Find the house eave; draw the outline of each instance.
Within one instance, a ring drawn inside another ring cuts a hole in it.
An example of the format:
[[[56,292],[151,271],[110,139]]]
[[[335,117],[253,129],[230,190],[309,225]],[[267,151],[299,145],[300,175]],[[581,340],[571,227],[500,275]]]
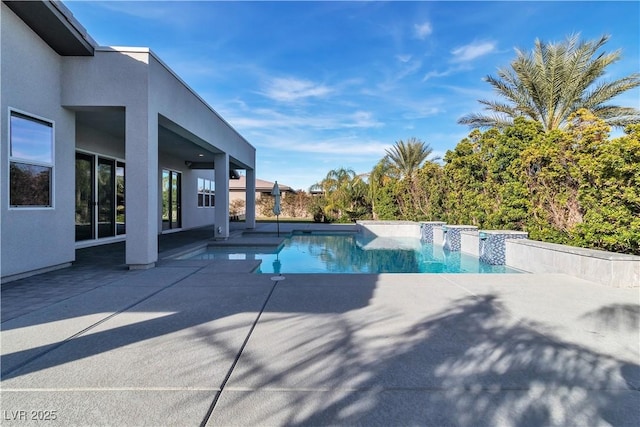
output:
[[[6,5],[21,19],[44,41],[56,52],[62,56],[93,56],[96,42],[90,37],[86,31],[73,16],[70,10],[59,1],[25,1],[3,0]]]

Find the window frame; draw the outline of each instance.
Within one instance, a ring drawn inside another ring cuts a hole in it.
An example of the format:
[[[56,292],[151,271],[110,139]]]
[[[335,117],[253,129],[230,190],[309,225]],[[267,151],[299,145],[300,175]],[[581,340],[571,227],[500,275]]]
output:
[[[8,210],[14,210],[18,211],[29,210],[55,210],[55,162],[55,145],[56,140],[55,125],[55,121],[41,116],[18,109],[10,106],[7,113],[8,122],[7,120],[7,168],[6,177],[7,187],[6,189],[7,199],[6,199]],[[49,205],[15,205],[11,204],[11,163],[16,163],[50,168],[51,172],[49,187]],[[18,117],[36,122],[40,122],[44,125],[50,125],[51,129],[51,162],[46,162],[16,157],[12,156],[12,117]]]
[[[198,177],[196,186],[197,188],[197,208],[211,208],[215,207],[215,181],[207,178]],[[201,189],[200,185],[201,181],[203,183],[203,187]]]

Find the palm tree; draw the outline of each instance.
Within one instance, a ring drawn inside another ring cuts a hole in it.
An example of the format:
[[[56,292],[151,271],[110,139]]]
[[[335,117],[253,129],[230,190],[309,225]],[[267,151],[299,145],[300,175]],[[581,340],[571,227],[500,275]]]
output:
[[[401,140],[395,142],[394,146],[386,150],[386,157],[388,160],[388,166],[397,173],[400,179],[407,178],[412,179],[425,160],[433,161],[439,159],[435,157],[428,159],[434,150],[428,144],[412,136],[406,143]]]
[[[310,189],[312,191],[321,191],[324,198],[324,203],[323,210],[326,217],[333,219],[342,219],[347,216],[362,213],[366,211],[366,199],[367,187],[361,176],[357,175],[354,170],[347,168],[338,168],[328,172],[325,178],[320,182],[313,185]]]
[[[460,119],[457,123],[483,128],[509,126],[515,117],[523,116],[541,123],[546,131],[565,127],[568,117],[581,108],[586,108],[612,126],[623,126],[640,121],[640,111],[634,108],[605,104],[618,95],[640,85],[640,74],[636,73],[610,82],[596,81],[605,74],[606,67],[621,59],[620,51],[596,54],[598,50],[610,39],[606,34],[596,41],[579,41],[579,35],[572,35],[560,44],[544,43],[537,39],[533,51],[528,54],[516,48],[517,57],[511,64],[511,68],[499,68],[497,77],[487,76],[486,81],[490,83],[499,96],[504,98],[504,102],[484,100],[479,101],[491,115],[471,114]]]

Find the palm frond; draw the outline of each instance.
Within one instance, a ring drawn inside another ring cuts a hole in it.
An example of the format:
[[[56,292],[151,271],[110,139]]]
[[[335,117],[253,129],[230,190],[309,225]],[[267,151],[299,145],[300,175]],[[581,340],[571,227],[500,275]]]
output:
[[[412,177],[424,161],[428,159],[433,150],[428,144],[412,136],[407,142],[401,140],[397,141],[392,147],[386,150],[386,156],[389,166],[395,170],[400,177]]]
[[[550,130],[564,127],[570,115],[581,108],[586,108],[597,114],[607,114],[608,123],[616,123],[615,114],[621,114],[620,121],[626,123],[637,115],[614,108],[603,109],[599,108],[620,94],[640,86],[640,74],[634,74],[609,82],[597,82],[605,73],[608,66],[619,60],[621,56],[621,51],[597,53],[610,38],[606,34],[596,40],[582,42],[578,34],[573,34],[560,43],[548,43],[535,39],[533,51],[527,52],[516,48],[516,57],[511,63],[509,68],[498,68],[497,77],[488,76],[484,79],[492,86],[495,92],[503,101],[479,100],[489,114],[470,114],[459,119],[458,123],[481,128],[505,126],[518,116],[523,116],[540,122],[545,130]]]
[[[464,116],[458,120],[459,124],[467,125],[472,128],[487,129],[492,127],[503,128],[509,126],[513,124],[513,118],[505,115],[500,115],[496,114],[492,115],[472,114]]]

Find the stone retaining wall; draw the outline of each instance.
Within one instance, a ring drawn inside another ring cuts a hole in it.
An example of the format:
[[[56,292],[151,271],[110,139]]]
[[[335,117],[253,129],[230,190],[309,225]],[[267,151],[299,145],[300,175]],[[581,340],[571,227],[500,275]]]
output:
[[[420,238],[420,227],[419,223],[411,221],[372,221],[364,220],[362,221],[357,221],[358,231],[364,233],[369,233],[379,237],[409,237]]]
[[[506,264],[511,267],[534,273],[562,273],[592,281],[613,287],[640,287],[640,257],[597,250],[580,248],[557,244],[534,241],[526,239],[506,240]]]

